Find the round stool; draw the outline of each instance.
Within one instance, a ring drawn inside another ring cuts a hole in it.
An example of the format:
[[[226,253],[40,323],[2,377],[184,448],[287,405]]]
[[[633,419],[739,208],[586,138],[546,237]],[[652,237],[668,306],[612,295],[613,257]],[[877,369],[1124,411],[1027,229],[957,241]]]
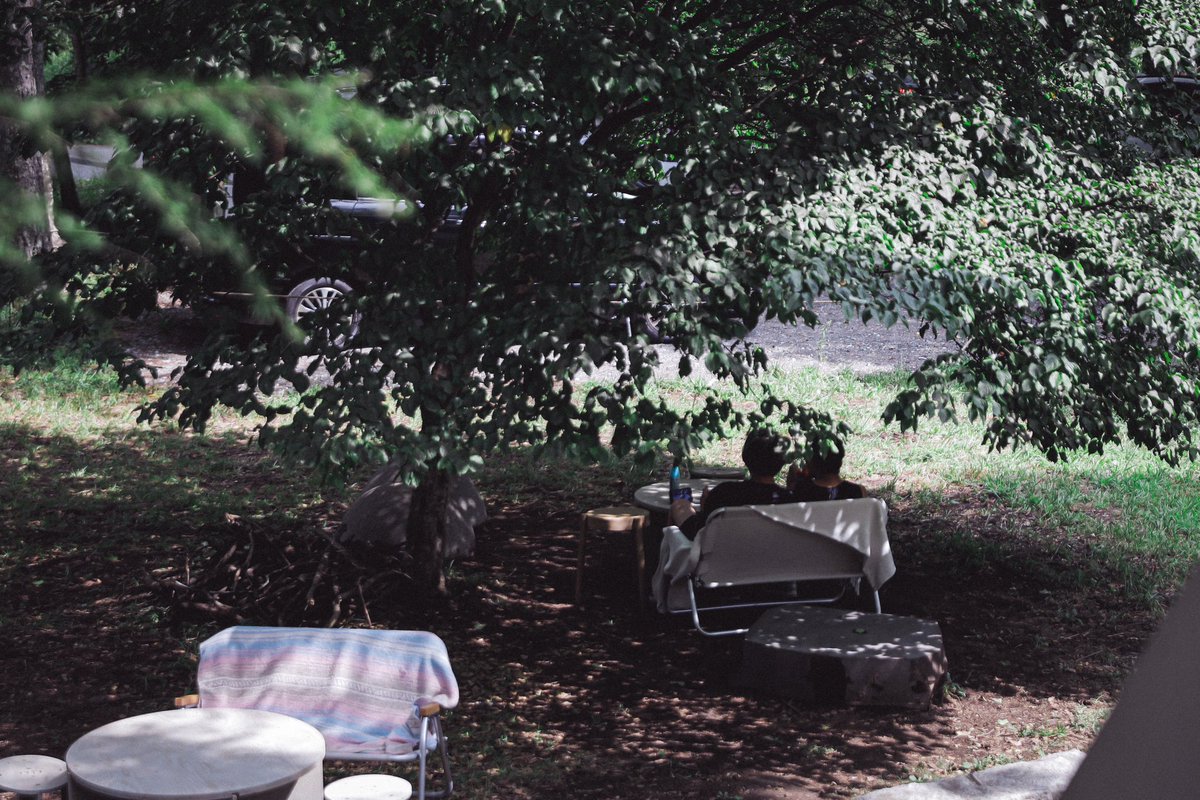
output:
[[[328,784],[324,790],[324,800],[409,800],[413,792],[411,782],[397,776],[382,774],[362,774],[341,779]]]
[[[19,755],[0,759],[0,791],[12,792],[21,797],[38,797],[44,793],[61,790],[67,783],[67,771],[65,762],[57,758],[41,755]]]
[[[632,506],[618,506],[589,510],[583,514],[579,540],[576,570],[575,603],[579,604],[582,600],[582,589],[585,560],[585,544],[588,531],[593,530],[612,532],[621,532],[632,531],[634,535],[636,562],[636,575],[639,607],[644,604],[649,591],[647,578],[645,572],[644,529],[649,525],[649,512],[644,509]]]

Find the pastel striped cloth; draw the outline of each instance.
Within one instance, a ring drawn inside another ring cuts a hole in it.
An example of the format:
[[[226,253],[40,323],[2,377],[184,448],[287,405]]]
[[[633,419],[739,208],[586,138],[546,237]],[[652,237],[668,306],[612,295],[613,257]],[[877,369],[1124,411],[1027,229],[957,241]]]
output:
[[[411,631],[233,626],[201,643],[198,679],[201,707],[250,708],[277,712],[306,721],[324,734],[329,758],[338,753],[400,755],[415,752],[419,741],[418,701],[433,700],[446,709],[456,706],[460,695],[444,642],[431,632]]]

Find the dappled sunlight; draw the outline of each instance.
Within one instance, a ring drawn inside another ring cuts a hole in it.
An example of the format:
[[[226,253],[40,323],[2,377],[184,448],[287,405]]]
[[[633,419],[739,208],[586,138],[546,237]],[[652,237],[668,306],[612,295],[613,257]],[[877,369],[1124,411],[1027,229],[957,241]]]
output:
[[[451,599],[446,607],[416,611],[402,594],[371,602],[373,625],[434,630],[447,642],[464,698],[447,721],[464,797],[545,796],[587,786],[578,796],[617,796],[634,784],[650,797],[697,796],[718,787],[746,798],[852,794],[881,785],[1087,743],[1102,712],[1156,622],[1152,608],[1127,591],[1129,575],[1100,547],[1086,519],[1120,525],[1139,517],[1126,506],[1108,516],[1102,498],[1081,507],[1079,494],[1066,495],[1083,520],[1069,530],[1054,526],[1055,511],[971,484],[944,491],[889,491],[888,534],[897,572],[882,590],[885,611],[939,622],[951,677],[947,698],[926,712],[803,705],[733,685],[742,659],[742,639],[706,640],[680,618],[660,616],[637,602],[632,537],[624,533],[589,535],[582,605],[572,601],[581,512],[629,500],[637,486],[660,477],[622,463],[598,467],[516,454],[493,457],[479,483],[489,510],[474,557],[456,560],[450,570]],[[62,752],[80,733],[114,719],[168,707],[172,697],[193,689],[195,643],[226,623],[178,616],[152,588],[155,575],[213,548],[244,527],[274,535],[310,537],[337,524],[345,507],[237,436],[187,437],[168,431],[128,430],[105,441],[47,435],[11,423],[0,430],[6,496],[0,519],[11,532],[0,567],[8,590],[0,610],[10,645],[1,655],[8,710],[0,738],[23,751]],[[645,543],[651,562],[658,551],[656,530]],[[1150,556],[1137,563],[1162,577]]]
[[[299,483],[286,496],[280,496],[276,466],[241,436],[230,435],[198,439],[177,432],[134,429],[114,438],[96,441],[68,436],[51,436],[13,423],[0,423],[0,466],[5,467],[0,484],[0,496],[14,499],[0,506],[0,522],[37,537],[39,551],[58,546],[70,551],[110,539],[107,527],[120,527],[124,533],[141,531],[151,538],[164,525],[194,529],[228,523],[230,515],[241,517],[276,516],[288,519],[320,510],[324,505],[315,487]]]
[[[966,692],[926,712],[836,708],[806,709],[772,696],[748,694],[729,685],[741,657],[741,640],[714,642],[697,636],[685,622],[637,609],[628,536],[589,537],[588,578],[583,607],[574,610],[566,602],[574,569],[576,521],[561,505],[544,508],[543,513],[493,515],[475,562],[503,576],[503,588],[485,579],[477,588],[480,596],[460,599],[462,609],[477,605],[491,610],[477,618],[487,635],[474,637],[470,652],[528,652],[522,676],[479,707],[466,691],[464,723],[516,713],[536,731],[519,739],[529,752],[505,751],[510,787],[526,786],[534,774],[551,785],[604,785],[604,774],[637,780],[651,795],[655,786],[698,786],[736,772],[764,793],[788,786],[814,792],[854,777],[850,784],[865,789],[877,783],[901,781],[923,769],[953,770],[959,763],[986,757],[1006,728],[996,723],[1009,718],[1042,720],[1032,730],[1060,730],[1065,733],[1051,741],[1013,731],[1004,739],[1010,757],[1035,756],[1036,747],[1079,745],[1093,732],[1072,726],[1069,710],[1096,695],[1097,681],[1115,691],[1120,675],[1090,668],[1086,661],[1051,670],[1035,659],[1035,629],[1049,620],[1029,621],[1037,604],[1014,604],[1005,598],[1009,585],[1036,598],[1054,584],[1040,583],[1036,571],[1023,577],[959,559],[956,568],[934,576],[919,564],[927,558],[935,571],[943,559],[934,531],[913,537],[918,520],[906,518],[906,506],[893,510],[896,588],[884,587],[885,608],[942,621],[954,684]],[[1109,606],[1109,619],[1136,629],[1149,621],[1138,609],[1129,617]],[[1045,627],[1047,642],[1072,635]],[[1126,662],[1140,645],[1140,637],[1128,641]]]

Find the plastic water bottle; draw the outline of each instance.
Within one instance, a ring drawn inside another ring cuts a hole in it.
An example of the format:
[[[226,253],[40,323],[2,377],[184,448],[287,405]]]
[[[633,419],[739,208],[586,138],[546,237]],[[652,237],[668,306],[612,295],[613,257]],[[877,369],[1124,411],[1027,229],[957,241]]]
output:
[[[678,459],[676,459],[670,471],[669,484],[669,499],[673,501],[681,497],[681,486],[680,482],[681,476],[681,467]]]

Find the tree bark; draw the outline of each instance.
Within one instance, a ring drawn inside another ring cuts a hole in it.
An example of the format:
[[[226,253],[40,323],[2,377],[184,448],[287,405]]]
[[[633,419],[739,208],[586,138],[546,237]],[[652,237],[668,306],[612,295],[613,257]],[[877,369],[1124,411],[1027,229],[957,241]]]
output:
[[[414,564],[414,578],[417,588],[424,593],[417,600],[424,601],[447,595],[447,590],[443,568],[443,551],[446,534],[449,488],[451,477],[448,471],[431,468],[413,492],[408,521],[407,537]]]
[[[54,166],[54,174],[58,185],[60,205],[62,211],[82,217],[83,211],[72,169],[67,144],[60,139],[52,150],[51,154]]]
[[[33,20],[41,0],[0,0],[0,91],[11,92],[22,98],[37,97],[44,76],[41,47],[36,36]],[[53,247],[53,197],[50,166],[46,153],[30,152],[26,142],[14,125],[0,120],[0,173],[15,183],[20,190],[42,198],[45,210],[44,224],[23,228],[18,232],[16,243],[29,258]]]
[[[70,38],[72,46],[75,76],[77,82],[81,85],[87,81],[89,74],[87,59],[87,51],[80,24],[76,23],[70,26]]]

